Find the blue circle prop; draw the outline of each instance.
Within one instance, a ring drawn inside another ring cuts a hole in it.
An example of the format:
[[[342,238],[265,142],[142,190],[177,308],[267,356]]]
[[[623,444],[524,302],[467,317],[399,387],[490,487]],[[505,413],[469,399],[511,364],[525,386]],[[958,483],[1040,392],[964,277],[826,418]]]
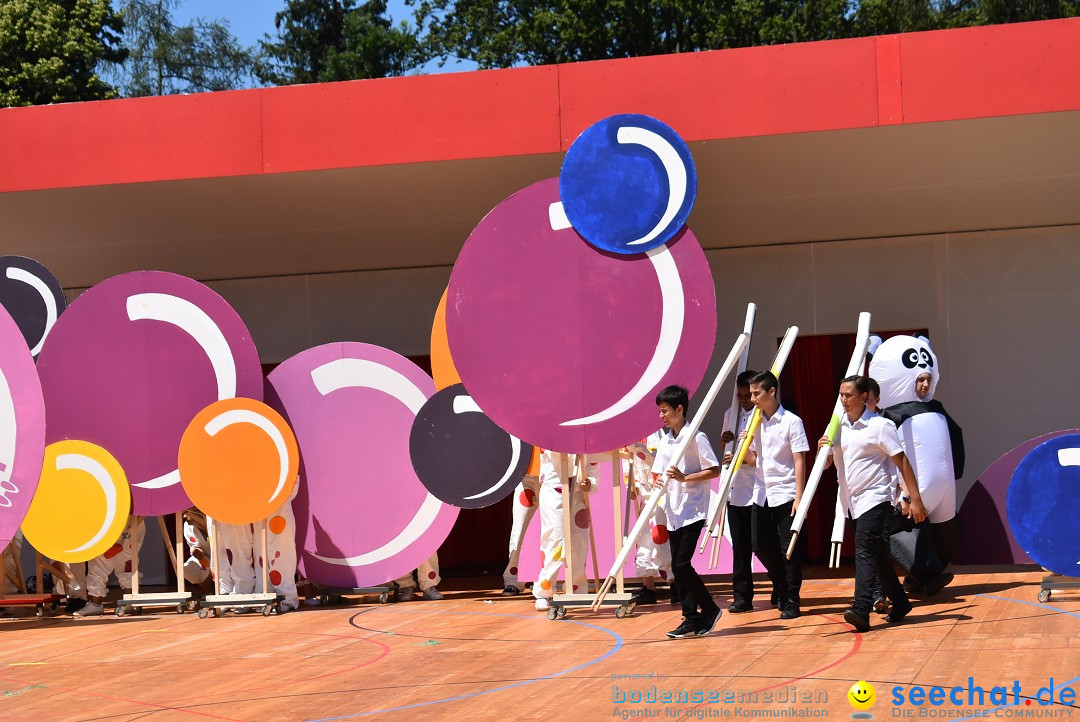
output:
[[[1036,447],[1022,459],[1013,475],[1008,488],[1006,506],[1010,526],[1017,541],[1033,560],[1050,571],[1067,576],[1080,576],[1080,434],[1069,434],[1051,439]]]
[[[685,224],[696,198],[697,176],[689,148],[673,129],[655,118],[639,114],[620,114],[603,119],[586,129],[569,148],[560,172],[560,195],[567,219],[578,233],[590,244],[602,250],[623,254],[639,254],[660,246],[673,238]]]

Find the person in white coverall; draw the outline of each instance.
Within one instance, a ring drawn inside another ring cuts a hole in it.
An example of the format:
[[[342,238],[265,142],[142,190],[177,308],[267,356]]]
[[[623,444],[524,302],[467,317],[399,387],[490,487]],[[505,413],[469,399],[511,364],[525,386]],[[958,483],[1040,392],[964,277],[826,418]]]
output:
[[[507,596],[520,594],[524,589],[524,584],[519,581],[518,570],[521,549],[527,529],[538,508],[540,485],[539,477],[533,475],[526,475],[515,489],[512,511],[512,527],[509,539],[509,560],[503,574],[504,588],[503,595]]]
[[[656,579],[667,581],[672,580],[670,548],[668,542],[667,520],[663,507],[657,505],[647,527],[643,529],[638,539],[635,557],[635,572],[642,580],[643,586],[634,599],[636,604],[655,604],[657,600],[655,588]],[[632,457],[630,462],[634,475],[634,482],[639,498],[648,498],[658,483],[651,472],[660,432],[656,432],[643,442],[637,442],[627,448]]]
[[[94,616],[103,614],[103,602],[107,594],[107,582],[110,574],[114,574],[125,594],[132,589],[132,577],[133,559],[139,552],[145,531],[145,524],[142,517],[131,517],[136,520],[133,534],[130,520],[117,541],[109,550],[88,562],[86,578],[86,591],[90,601],[85,606],[75,612],[75,616]],[[138,578],[141,582],[142,572]]]
[[[541,520],[541,570],[533,587],[535,607],[539,612],[547,610],[554,595],[557,576],[564,563],[563,492],[557,465],[562,463],[557,454],[543,450],[540,459],[540,498],[539,509]],[[574,567],[566,576],[571,579],[567,593],[588,593],[588,586],[585,570],[588,545],[588,515],[585,509],[585,493],[590,493],[597,488],[596,475],[598,466],[595,460],[587,457],[585,478],[578,480],[577,475],[577,456],[570,454],[567,465],[569,480],[572,485],[571,525],[571,549]]]

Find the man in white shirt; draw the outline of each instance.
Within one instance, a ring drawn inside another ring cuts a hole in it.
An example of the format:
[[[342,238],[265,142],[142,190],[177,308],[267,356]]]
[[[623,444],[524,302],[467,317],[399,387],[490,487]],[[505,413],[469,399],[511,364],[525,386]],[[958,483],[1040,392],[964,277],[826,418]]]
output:
[[[672,463],[676,448],[687,439],[689,428],[686,424],[686,413],[689,403],[688,391],[678,386],[668,386],[655,397],[660,417],[666,431],[659,443],[652,471],[661,475],[661,483],[666,483],[666,497],[668,536],[674,580],[680,593],[684,621],[666,636],[675,639],[705,635],[712,631],[721,613],[692,564],[695,548],[704,526],[708,508],[710,491],[709,481],[719,475],[719,463],[705,434],[699,431],[688,441],[684,455],[677,465]]]
[[[912,607],[896,575],[889,552],[889,539],[894,526],[893,498],[897,468],[908,496],[901,498],[903,512],[920,524],[926,517],[917,482],[900,443],[895,424],[869,411],[866,402],[870,387],[866,376],[849,376],[841,382],[839,396],[845,411],[833,445],[832,457],[837,466],[842,506],[856,522],[855,542],[856,546],[855,596],[854,605],[844,613],[844,618],[856,631],[864,632],[870,629],[869,616],[875,572],[893,606],[886,620],[891,623],[902,621]]]
[[[753,611],[754,587],[752,573],[753,544],[752,539],[752,508],[759,481],[758,468],[744,463],[731,481],[730,490],[727,506],[727,522],[730,530],[732,550],[732,581],[734,601],[728,608],[729,613],[740,613]],[[722,446],[737,440],[747,428],[755,406],[751,400],[750,381],[758,372],[748,370],[739,374],[736,380],[736,392],[738,411],[734,420],[730,419],[731,409],[725,414],[724,429],[721,439]],[[730,464],[733,451],[724,455],[724,465]]]
[[[792,521],[802,496],[806,474],[804,454],[809,448],[802,419],[783,408],[777,396],[777,378],[766,370],[750,380],[751,399],[761,412],[762,420],[755,439],[754,454],[748,453],[745,463],[759,468],[762,482],[755,494],[752,516],[752,531],[754,551],[765,567],[773,584],[781,619],[793,619],[800,616],[802,572],[801,563],[801,549],[797,546],[790,560],[785,557],[790,542]]]

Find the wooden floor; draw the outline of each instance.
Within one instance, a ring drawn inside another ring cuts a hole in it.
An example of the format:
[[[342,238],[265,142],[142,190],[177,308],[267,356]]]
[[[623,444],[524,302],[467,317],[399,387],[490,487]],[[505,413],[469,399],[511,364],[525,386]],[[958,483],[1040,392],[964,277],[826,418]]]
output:
[[[851,717],[847,689],[857,680],[867,680],[877,689],[878,701],[871,711],[879,719],[899,716],[890,701],[893,686],[967,686],[969,677],[986,690],[1019,681],[1024,697],[1053,682],[1080,691],[1080,593],[1057,593],[1047,605],[1036,602],[1040,573],[1026,572],[959,573],[953,585],[931,602],[918,604],[906,624],[887,627],[875,614],[873,631],[857,635],[840,618],[854,590],[850,580],[807,579],[803,589],[804,613],[801,619],[783,622],[763,597],[752,614],[725,615],[710,637],[671,642],[663,634],[681,621],[672,606],[640,607],[632,617],[618,621],[610,608],[599,614],[571,610],[565,620],[551,621],[532,609],[532,597],[502,598],[495,592],[448,592],[446,601],[308,609],[279,617],[248,615],[200,620],[193,614],[149,613],[135,617],[0,619],[0,718],[4,720],[177,720],[199,718],[246,720],[465,718],[580,721],[628,716],[695,719],[743,716],[749,710],[807,709],[812,717]],[[736,695],[734,703],[693,703],[694,690]],[[631,703],[635,693],[648,695],[652,689],[673,694],[672,703]],[[725,609],[730,600],[727,584],[712,585]],[[1058,719],[1080,718],[1074,708],[1054,707]],[[1024,710],[1022,705],[990,715],[999,719]]]

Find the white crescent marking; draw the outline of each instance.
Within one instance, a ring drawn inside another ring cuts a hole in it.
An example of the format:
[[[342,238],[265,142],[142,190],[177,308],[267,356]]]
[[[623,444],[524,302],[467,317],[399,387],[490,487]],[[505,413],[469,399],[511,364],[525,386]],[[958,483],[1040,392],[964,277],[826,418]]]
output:
[[[519,461],[521,454],[521,441],[512,435],[508,434],[511,441],[512,458],[507,469],[502,477],[491,487],[479,493],[464,498],[464,500],[473,500],[490,494],[509,481]],[[453,405],[454,414],[469,413],[483,413],[472,397],[468,395],[461,395],[454,398]]]
[[[18,493],[19,489],[10,480],[15,458],[17,431],[17,423],[14,405],[9,384],[1,368],[0,370],[0,507],[7,508],[12,506],[12,501],[6,497],[8,493]]]
[[[677,266],[667,246],[663,245],[646,252],[657,274],[662,298],[661,326],[657,345],[651,360],[635,386],[611,406],[590,416],[563,422],[559,426],[573,426],[591,424],[608,420],[630,409],[642,400],[647,392],[657,385],[670,368],[682,338],[685,310],[684,290]]]
[[[214,436],[226,427],[239,423],[246,423],[254,425],[265,433],[273,442],[279,457],[279,476],[277,486],[266,502],[271,503],[280,493],[288,479],[288,453],[284,438],[279,429],[266,417],[247,409],[233,409],[224,412],[213,418],[204,427],[209,436]]]
[[[1080,448],[1066,448],[1058,450],[1057,456],[1059,465],[1062,466],[1080,466]]]
[[[69,553],[83,552],[102,540],[115,519],[117,503],[116,490],[111,477],[107,470],[97,461],[81,454],[61,454],[56,457],[56,470],[60,471],[72,469],[82,471],[90,475],[100,486],[105,496],[107,507],[104,523],[94,537],[81,546],[73,549],[65,550]]]
[[[189,301],[169,294],[143,293],[127,297],[126,308],[129,320],[154,320],[173,324],[191,336],[204,351],[214,370],[219,400],[235,397],[237,380],[235,360],[227,341],[216,323],[201,309]],[[165,488],[181,482],[179,472],[175,469],[167,474],[145,481],[132,483],[132,486],[149,489]]]
[[[361,359],[345,358],[329,362],[312,370],[311,377],[317,389],[323,396],[343,388],[368,388],[380,391],[400,401],[415,415],[427,400],[422,391],[406,377],[398,372],[376,362]],[[344,558],[326,557],[311,552],[313,557],[325,563],[340,566],[355,567],[376,563],[398,554],[418,539],[433,523],[444,506],[440,500],[428,493],[414,517],[396,537],[383,546],[359,555]]]
[[[549,205],[548,213],[549,215],[549,223],[553,231],[565,230],[572,226],[566,214],[564,205],[560,200]]]
[[[646,244],[655,239],[660,233],[675,217],[686,195],[687,189],[687,170],[682,160],[670,142],[655,132],[640,127],[626,126],[618,128],[616,137],[619,144],[637,144],[645,147],[654,153],[661,161],[669,180],[669,193],[667,205],[664,213],[657,225],[646,235],[639,239],[625,244],[629,246]]]
[[[49,286],[36,276],[23,269],[15,267],[8,267],[6,271],[7,277],[13,280],[20,281],[34,288],[42,298],[46,308],[46,321],[45,328],[38,342],[31,350],[31,355],[36,357],[39,353],[48,334],[57,320],[58,311],[56,301]]]

